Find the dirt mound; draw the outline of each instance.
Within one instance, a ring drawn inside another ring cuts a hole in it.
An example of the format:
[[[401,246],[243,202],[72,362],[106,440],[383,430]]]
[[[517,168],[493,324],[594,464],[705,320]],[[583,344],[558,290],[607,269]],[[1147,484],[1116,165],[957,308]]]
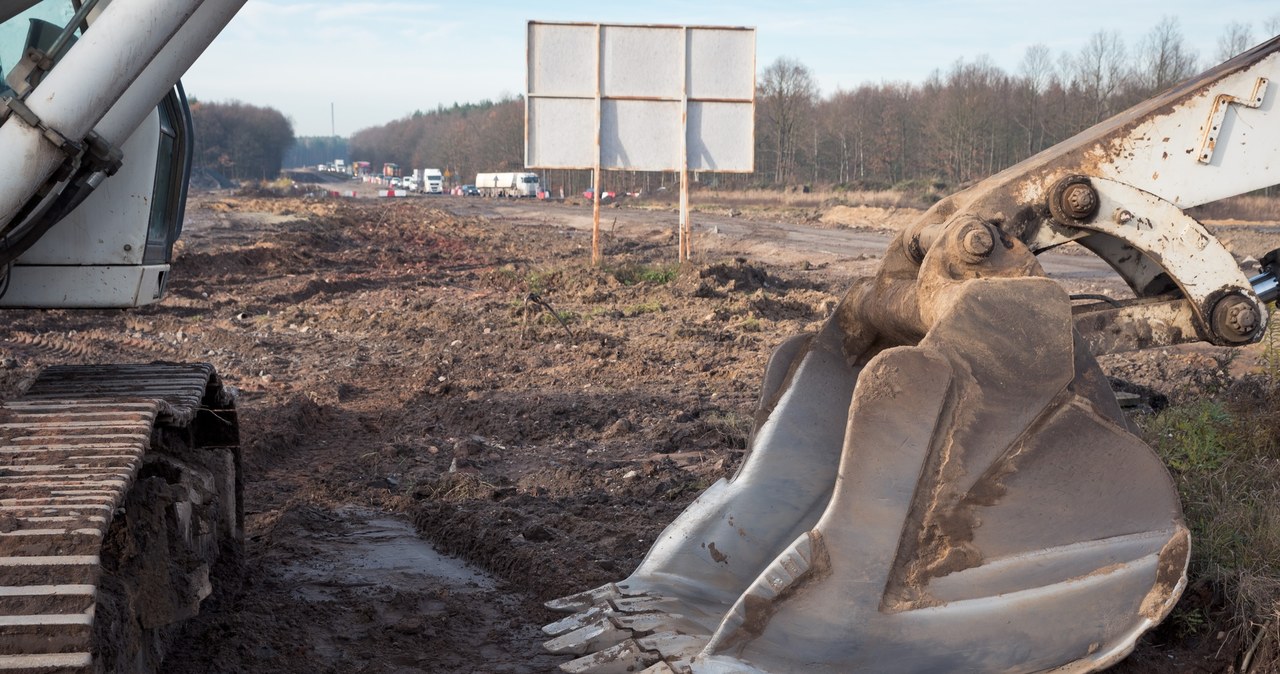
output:
[[[767,288],[784,288],[786,282],[776,277],[772,277],[761,265],[749,263],[745,258],[737,258],[731,263],[719,263],[706,266],[699,271],[700,278],[708,280],[718,288],[733,292],[747,292]]]
[[[860,229],[869,229],[898,231],[914,223],[925,212],[918,209],[904,207],[888,208],[869,206],[855,206],[837,205],[825,209],[819,217],[819,222],[831,226]]]

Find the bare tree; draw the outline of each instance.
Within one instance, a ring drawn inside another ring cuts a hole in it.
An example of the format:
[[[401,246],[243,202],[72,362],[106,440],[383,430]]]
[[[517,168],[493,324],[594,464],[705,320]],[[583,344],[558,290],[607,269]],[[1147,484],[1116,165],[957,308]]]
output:
[[[1142,96],[1161,91],[1196,73],[1198,55],[1187,46],[1177,18],[1166,15],[1146,36],[1142,43],[1137,72],[1138,83]]]
[[[1266,36],[1275,36],[1280,35],[1280,13],[1277,13],[1265,21],[1263,25],[1263,29]]]
[[[1223,34],[1219,37],[1218,44],[1217,58],[1220,63],[1248,50],[1254,43],[1252,32],[1248,24],[1237,22],[1231,22],[1224,30]]]
[[[1120,91],[1126,75],[1126,52],[1122,37],[1118,31],[1098,31],[1091,36],[1074,61],[1074,76],[1092,110],[1090,123],[1096,123],[1110,114],[1113,97]]]
[[[1026,48],[1020,69],[1020,78],[1018,82],[1018,96],[1019,106],[1015,116],[1015,121],[1022,129],[1025,134],[1024,150],[1028,156],[1043,148],[1044,129],[1041,108],[1044,93],[1054,75],[1054,68],[1049,48],[1043,44],[1036,44]]]
[[[759,113],[766,126],[762,130],[768,148],[773,155],[774,181],[779,184],[785,184],[792,176],[802,127],[810,121],[818,93],[818,87],[809,69],[797,60],[785,57],[779,57],[761,73],[757,96]]]

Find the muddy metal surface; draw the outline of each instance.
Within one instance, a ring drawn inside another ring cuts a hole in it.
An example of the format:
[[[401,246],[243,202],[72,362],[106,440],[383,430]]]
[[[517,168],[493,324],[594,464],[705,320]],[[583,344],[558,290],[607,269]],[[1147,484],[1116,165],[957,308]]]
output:
[[[239,391],[245,474],[246,548],[242,568],[222,573],[204,614],[190,623],[163,669],[173,672],[547,672],[566,659],[541,652],[539,626],[555,618],[540,602],[626,576],[659,533],[702,489],[739,466],[765,361],[772,346],[823,321],[853,276],[876,266],[887,233],[702,217],[697,262],[669,278],[664,274],[676,251],[674,213],[608,209],[605,269],[589,267],[589,207],[459,198],[324,200],[200,196],[195,198],[166,301],[130,312],[13,311],[6,314],[0,385],[6,397],[23,388],[41,365],[88,362],[209,361]],[[1084,257],[1062,256],[1072,292],[1095,292],[1114,283]],[[1178,352],[1132,374],[1158,385],[1180,376]],[[1200,671],[1201,656],[1150,651],[1164,670]]]

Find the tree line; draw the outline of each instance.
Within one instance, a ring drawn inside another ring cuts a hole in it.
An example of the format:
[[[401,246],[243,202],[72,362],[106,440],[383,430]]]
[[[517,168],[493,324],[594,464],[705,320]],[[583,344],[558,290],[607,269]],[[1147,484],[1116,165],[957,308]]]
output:
[[[985,56],[958,60],[946,69],[934,71],[923,83],[893,82],[870,83],[821,95],[813,71],[795,59],[780,57],[758,73],[756,95],[755,172],[697,176],[703,184],[733,187],[777,187],[803,185],[834,185],[860,189],[962,184],[985,177],[1024,159],[1253,46],[1256,40],[1252,25],[1230,23],[1218,40],[1216,53],[1201,56],[1189,47],[1177,18],[1166,17],[1135,42],[1127,45],[1120,31],[1097,30],[1078,51],[1054,53],[1044,45],[1029,46],[1015,72],[1004,71]],[[469,183],[477,172],[522,170],[524,158],[524,101],[509,95],[496,101],[444,106],[356,132],[341,149],[336,139],[303,139],[290,157],[305,164],[327,163],[338,157],[369,162],[376,168],[390,161],[404,168],[441,168],[453,176],[451,184]],[[218,169],[234,178],[269,178],[277,174],[285,151],[295,144],[291,124],[277,111],[234,102],[192,104],[197,130],[197,164]],[[676,182],[674,173],[605,172],[602,183],[607,191],[653,190]],[[589,171],[542,171],[549,189],[570,194],[591,186]],[[1260,25],[1262,36],[1280,33],[1279,14]]]
[[[416,168],[438,168],[455,177],[453,181],[458,184],[470,182],[479,171],[523,171],[524,134],[523,101],[515,97],[506,97],[496,101],[488,100],[473,104],[456,104],[427,112],[418,111],[408,117],[393,121],[387,124],[358,131],[350,139],[351,160],[369,161],[376,171],[387,162],[398,164],[405,170]]]
[[[895,82],[867,84],[821,97],[811,70],[793,59],[779,58],[761,72],[757,82],[756,171],[751,180],[761,185],[838,184],[875,188],[936,179],[955,186],[981,178],[1008,167],[1253,46],[1255,39],[1249,24],[1231,23],[1218,41],[1217,52],[1204,59],[1188,46],[1177,18],[1165,17],[1135,44],[1127,44],[1119,31],[1097,31],[1078,51],[1053,54],[1044,44],[1027,48],[1016,73],[1005,72],[985,57],[958,61],[919,84]],[[1266,35],[1280,33],[1279,13],[1261,26]]]
[[[254,106],[237,101],[219,103],[194,100],[190,103],[194,133],[193,163],[196,168],[215,171],[232,180],[265,180],[277,177],[281,169],[285,152],[294,145],[295,140],[292,122],[275,108]]]

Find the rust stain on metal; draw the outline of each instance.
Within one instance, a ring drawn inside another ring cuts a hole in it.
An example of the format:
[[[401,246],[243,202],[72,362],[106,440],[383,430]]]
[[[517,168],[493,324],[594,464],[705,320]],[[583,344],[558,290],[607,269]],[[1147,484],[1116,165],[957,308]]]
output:
[[[742,597],[743,609],[742,621],[734,631],[725,635],[717,648],[721,652],[726,652],[736,647],[741,653],[748,643],[762,635],[781,604],[789,598],[808,586],[829,576],[831,572],[831,565],[829,552],[822,534],[816,530],[812,530],[807,533],[811,554],[809,566],[788,585],[771,598],[748,593]]]
[[[1182,582],[1184,577],[1190,550],[1190,539],[1188,531],[1181,527],[1178,532],[1161,550],[1154,583],[1138,610],[1146,617],[1157,622],[1163,619],[1172,607],[1171,598],[1176,597],[1176,589]]]
[[[715,542],[711,542],[707,547],[709,553],[716,563],[721,563],[728,564],[728,556],[716,548]]]

